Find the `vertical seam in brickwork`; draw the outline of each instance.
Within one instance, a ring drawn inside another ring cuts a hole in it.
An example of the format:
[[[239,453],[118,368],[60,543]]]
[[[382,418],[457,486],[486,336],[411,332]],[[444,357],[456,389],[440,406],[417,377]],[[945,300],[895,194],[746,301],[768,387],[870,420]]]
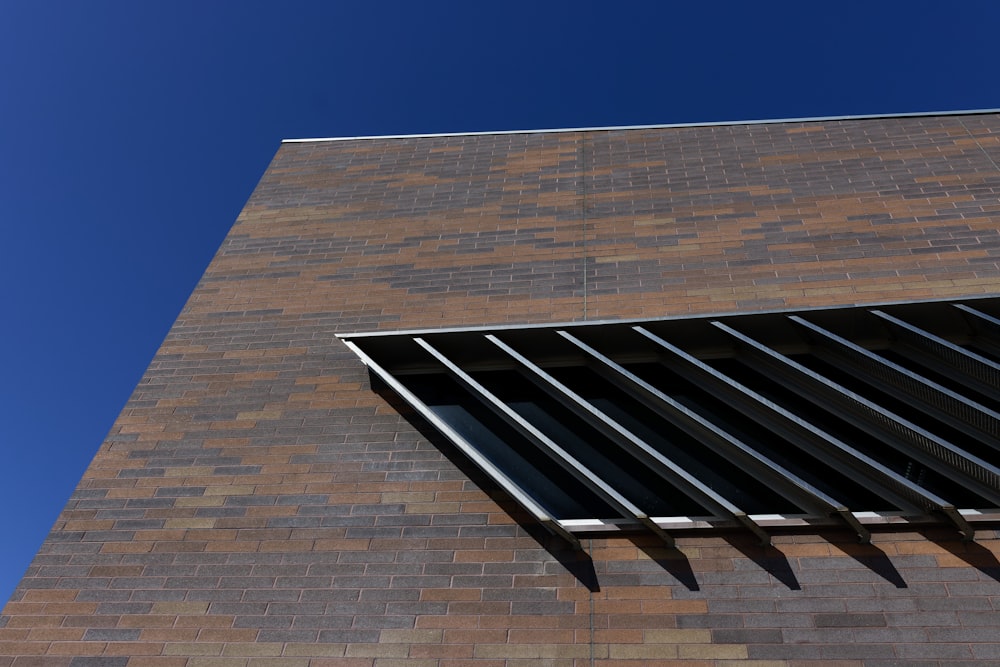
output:
[[[587,586],[589,602],[589,633],[590,655],[590,663],[592,667],[596,664],[595,657],[595,642],[594,635],[595,631],[594,622],[594,614],[595,606],[593,586]],[[588,539],[588,548],[590,559],[593,564],[593,543],[592,539]]]
[[[588,316],[588,275],[587,219],[586,150],[586,133],[581,133],[580,136],[580,181],[582,230],[582,246],[583,258],[582,265],[583,275],[582,279],[583,301],[583,320],[587,320]]]
[[[963,120],[959,118],[959,123],[980,150],[996,171],[1000,172],[1000,168],[997,164],[981,144],[978,139],[968,128]]]

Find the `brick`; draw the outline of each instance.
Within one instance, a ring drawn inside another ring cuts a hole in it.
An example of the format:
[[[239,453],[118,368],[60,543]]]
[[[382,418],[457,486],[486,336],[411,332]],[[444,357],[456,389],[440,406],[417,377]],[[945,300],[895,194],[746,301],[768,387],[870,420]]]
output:
[[[748,658],[748,650],[746,646],[736,645],[696,645],[682,644],[677,647],[678,658],[683,659],[725,659],[742,660]]]
[[[442,637],[442,631],[433,629],[423,630],[414,629],[414,630],[401,629],[397,630],[393,629],[386,629],[381,631],[379,638],[380,643],[436,643],[441,641]]]
[[[651,643],[667,643],[676,644],[707,643],[711,642],[711,631],[705,630],[657,629],[646,630],[644,634],[644,641]]]
[[[216,642],[169,642],[164,645],[164,654],[169,655],[192,656],[220,656],[225,644]]]
[[[612,644],[608,646],[609,652],[609,657],[613,660],[660,659],[663,660],[673,660],[677,658],[678,654],[678,646],[667,644],[644,644],[638,645],[628,644],[620,645]]]
[[[843,614],[817,614],[814,619],[816,628],[829,627],[878,627],[886,625],[886,617],[882,614],[856,614],[847,613]]]

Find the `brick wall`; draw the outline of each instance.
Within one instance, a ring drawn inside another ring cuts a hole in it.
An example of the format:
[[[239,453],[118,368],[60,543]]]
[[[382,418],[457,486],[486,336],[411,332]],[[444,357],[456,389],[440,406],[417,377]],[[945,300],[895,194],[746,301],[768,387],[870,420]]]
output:
[[[1000,543],[989,529],[976,544],[961,543],[949,529],[877,533],[871,545],[857,545],[849,532],[787,534],[765,550],[745,535],[681,535],[675,552],[642,535],[586,539],[583,554],[566,551],[518,513],[511,502],[407,410],[370,390],[368,373],[333,334],[361,330],[598,319],[874,302],[999,292],[1000,116],[974,115],[636,130],[284,143],[168,336],[0,619],[0,667],[220,667],[529,665],[742,664],[954,664],[1000,661]]]

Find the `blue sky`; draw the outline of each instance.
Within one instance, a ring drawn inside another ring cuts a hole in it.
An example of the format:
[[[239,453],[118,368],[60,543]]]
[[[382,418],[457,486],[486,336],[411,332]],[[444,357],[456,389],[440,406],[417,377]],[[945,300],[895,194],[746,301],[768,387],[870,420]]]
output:
[[[995,27],[1000,24],[1000,2],[972,1],[950,7],[924,0],[837,3],[653,2],[334,2],[50,1],[8,0],[0,4],[0,395],[0,603],[9,596],[203,271],[283,138],[645,124],[1000,108]]]

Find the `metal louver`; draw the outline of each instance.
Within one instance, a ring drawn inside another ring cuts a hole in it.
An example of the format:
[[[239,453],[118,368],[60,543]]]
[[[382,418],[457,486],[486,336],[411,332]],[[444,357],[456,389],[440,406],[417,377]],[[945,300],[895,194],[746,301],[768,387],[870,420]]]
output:
[[[1000,519],[1000,298],[619,322],[349,334],[339,336],[373,372],[543,525],[574,544],[580,532],[647,530],[671,545],[677,531],[701,528],[741,528],[752,532],[766,544],[773,530],[844,524],[866,542],[871,526],[945,521],[972,540],[976,524]]]

